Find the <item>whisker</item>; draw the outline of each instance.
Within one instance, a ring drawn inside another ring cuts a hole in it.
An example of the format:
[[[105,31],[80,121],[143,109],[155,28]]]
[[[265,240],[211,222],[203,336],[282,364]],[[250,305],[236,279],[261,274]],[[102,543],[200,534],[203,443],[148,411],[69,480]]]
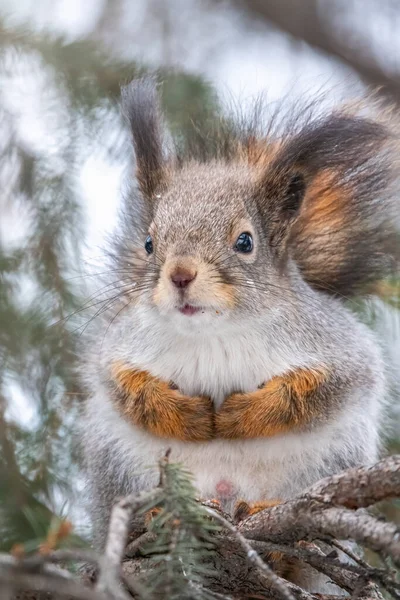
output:
[[[106,312],[112,305],[112,304],[117,301],[115,300],[116,299],[112,300],[104,306],[100,307],[100,309],[89,319],[84,323],[75,328],[72,332],[73,333],[77,333],[81,328],[82,330],[79,335],[81,336],[92,321]]]
[[[80,333],[80,337],[91,323],[98,317],[99,317],[110,309],[115,302],[119,299],[112,299],[112,300],[102,307],[84,324],[78,327],[75,331],[77,331],[83,327],[82,331]]]
[[[128,302],[129,303],[123,306],[122,307],[112,319],[109,324],[104,334],[102,342],[101,347],[102,348],[105,338],[111,326],[114,322],[115,320],[120,314],[124,309],[128,307],[130,303]]]
[[[107,312],[116,301],[129,297],[133,293],[131,292],[136,292],[138,288],[136,286],[130,290],[124,290],[111,298],[106,298],[104,301],[104,306],[101,306],[96,312],[86,323],[82,324],[73,331],[77,331],[83,327],[83,329],[80,335],[81,335],[90,323],[96,318]],[[148,288],[142,287],[140,291],[146,290]]]
[[[53,327],[63,322],[66,322],[71,318],[77,314],[85,310],[88,310],[111,299],[116,298],[122,294],[120,293],[111,298],[106,298],[97,302],[93,303],[90,305],[81,307],[68,315],[58,320],[54,323],[49,326],[49,327]]]
[[[130,273],[132,272],[125,268],[120,268],[116,269],[110,269],[99,272],[93,273],[85,273],[81,275],[78,275],[70,277],[65,279],[66,281],[70,281],[78,279],[86,278],[97,277],[111,273],[117,273],[123,271],[127,271],[125,272]]]
[[[84,301],[84,304],[86,304],[92,300],[96,299],[99,296],[103,293],[107,293],[103,291],[112,286],[114,286],[113,290],[108,290],[109,292],[120,287],[124,285],[129,285],[132,283],[130,282],[125,283],[119,279],[117,280],[109,283],[99,288],[90,296]]]

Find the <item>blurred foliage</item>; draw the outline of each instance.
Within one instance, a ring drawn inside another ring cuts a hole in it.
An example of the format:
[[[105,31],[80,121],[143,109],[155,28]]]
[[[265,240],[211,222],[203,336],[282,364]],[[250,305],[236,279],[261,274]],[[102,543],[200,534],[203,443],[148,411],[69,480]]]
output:
[[[0,24],[0,79],[4,91],[0,94],[1,210],[3,218],[8,216],[0,242],[0,445],[0,550],[8,550],[16,543],[42,541],[47,535],[54,513],[67,512],[79,478],[72,433],[78,414],[81,393],[76,376],[76,346],[79,333],[71,327],[69,317],[91,303],[83,305],[82,287],[83,273],[76,265],[82,264],[81,245],[85,237],[85,222],[78,182],[81,166],[88,157],[106,152],[108,160],[125,163],[128,156],[125,133],[118,110],[120,85],[143,71],[143,67],[111,59],[92,40],[67,43],[60,39],[6,28]],[[192,119],[200,122],[219,110],[210,88],[200,78],[180,72],[164,76],[163,95],[166,112],[171,128],[183,132],[181,144],[189,143],[193,134]],[[13,105],[13,94],[18,89],[23,102],[33,102],[32,89],[39,98],[43,119],[54,126],[53,137],[42,147],[26,135],[18,102]],[[107,127],[109,146],[104,149],[102,133]]]
[[[191,474],[181,464],[173,464],[164,459],[160,466],[160,495],[153,504],[142,509],[143,514],[151,508],[155,513],[149,524],[149,531],[156,535],[142,550],[144,555],[150,558],[154,566],[150,573],[145,572],[136,582],[139,597],[151,600],[166,597],[170,600],[210,600],[217,596],[205,587],[206,579],[212,579],[214,572],[210,559],[214,550],[213,534],[220,529],[210,518],[205,509],[198,501]]]

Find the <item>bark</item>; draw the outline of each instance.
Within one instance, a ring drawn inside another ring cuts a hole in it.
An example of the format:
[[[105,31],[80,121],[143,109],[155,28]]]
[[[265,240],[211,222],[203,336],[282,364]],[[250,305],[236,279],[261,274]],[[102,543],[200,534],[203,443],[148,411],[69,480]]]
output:
[[[269,552],[280,552],[291,560],[300,560],[322,573],[354,598],[369,599],[382,599],[379,588],[394,598],[400,598],[400,585],[385,561],[389,557],[393,563],[400,566],[400,531],[397,525],[368,513],[365,509],[383,500],[400,497],[400,455],[388,457],[370,468],[355,468],[321,481],[291,501],[264,510],[235,526],[229,518],[216,510],[212,503],[206,503],[208,513],[222,525],[222,529],[215,537],[216,550],[210,559],[217,574],[203,581],[209,597],[239,599],[251,598],[317,600],[332,600],[333,596],[312,594],[288,582],[280,575],[272,571],[266,560]],[[136,510],[148,502],[150,497],[158,497],[157,490],[145,495],[125,498],[115,506],[110,522],[108,542],[103,556],[81,550],[59,551],[46,555],[19,559],[6,555],[0,555],[0,582],[1,598],[21,590],[30,590],[28,595],[18,596],[27,600],[41,600],[48,597],[33,592],[51,592],[51,598],[68,598],[76,600],[127,600],[137,594],[137,575],[150,572],[153,563],[141,554],[141,549],[151,536],[141,530],[140,537],[125,547],[130,519]],[[364,547],[375,551],[382,559],[382,567],[373,567],[335,540],[354,539]],[[62,569],[58,565],[71,561],[91,563],[81,578]],[[193,584],[193,598],[201,591],[198,585]],[[93,583],[93,574],[100,567],[97,583]],[[353,562],[345,562],[343,552],[348,554]]]

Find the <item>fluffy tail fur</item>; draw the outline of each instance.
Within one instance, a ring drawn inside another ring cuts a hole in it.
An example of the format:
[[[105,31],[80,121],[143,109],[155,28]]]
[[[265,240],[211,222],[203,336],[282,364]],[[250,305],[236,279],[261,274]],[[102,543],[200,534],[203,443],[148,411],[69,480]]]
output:
[[[400,260],[400,240],[398,226],[400,212],[398,152],[400,148],[394,132],[389,130],[390,123],[386,124],[357,116],[334,114],[320,122],[312,123],[291,140],[283,151],[284,156],[293,152],[298,163],[311,180],[297,221],[292,229],[290,243],[292,254],[307,281],[314,287],[330,293],[351,296],[362,293],[373,293],[377,291],[377,285],[383,278],[398,272]]]

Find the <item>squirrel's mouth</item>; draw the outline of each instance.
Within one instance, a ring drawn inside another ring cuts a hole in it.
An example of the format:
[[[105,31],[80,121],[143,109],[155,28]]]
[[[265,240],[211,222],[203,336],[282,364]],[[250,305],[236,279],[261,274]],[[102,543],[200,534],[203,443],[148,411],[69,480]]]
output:
[[[201,307],[197,307],[189,304],[185,304],[185,305],[181,307],[178,309],[180,313],[187,316],[191,316],[195,314],[196,314],[202,310]]]

